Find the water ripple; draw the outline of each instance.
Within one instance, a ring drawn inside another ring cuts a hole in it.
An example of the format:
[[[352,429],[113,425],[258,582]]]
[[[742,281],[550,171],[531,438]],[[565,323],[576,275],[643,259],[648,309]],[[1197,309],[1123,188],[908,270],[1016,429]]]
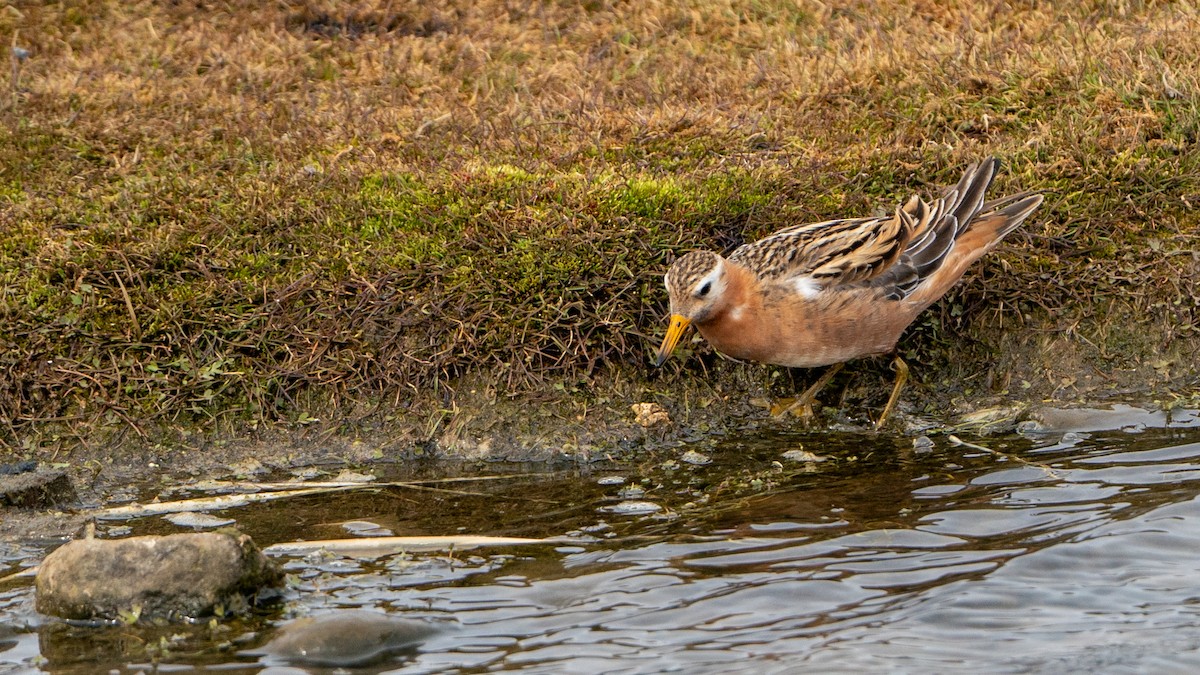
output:
[[[980,440],[997,448],[991,452],[937,443],[920,453],[876,435],[831,434],[805,442],[830,458],[816,471],[781,468],[773,460],[798,444],[796,435],[741,439],[702,451],[714,461],[639,478],[638,501],[614,502],[618,480],[546,480],[538,494],[559,505],[544,517],[553,534],[603,531],[604,537],[545,549],[398,557],[376,562],[297,558],[286,563],[294,578],[287,605],[298,612],[330,607],[365,607],[458,626],[429,639],[417,654],[382,665],[375,672],[417,673],[507,670],[537,673],[605,673],[985,672],[1182,672],[1200,669],[1200,437],[1193,414],[1172,416],[1188,424],[1137,433],[1103,433],[1091,412],[1061,416],[1077,428],[1050,439],[1030,435]],[[37,652],[36,627],[18,622],[29,610],[31,594],[19,590],[0,597],[0,667]],[[383,522],[402,532],[405,521],[361,507],[340,520]],[[494,516],[494,506],[481,501],[464,510]],[[538,520],[526,509],[511,516],[523,523]],[[253,527],[254,513],[245,513],[238,522]]]

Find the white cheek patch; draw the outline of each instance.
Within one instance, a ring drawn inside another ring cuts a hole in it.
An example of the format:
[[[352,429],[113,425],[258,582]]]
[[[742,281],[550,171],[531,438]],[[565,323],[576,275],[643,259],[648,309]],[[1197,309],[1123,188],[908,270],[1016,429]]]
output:
[[[693,288],[698,290],[708,284],[710,289],[708,295],[714,295],[720,290],[718,287],[718,282],[721,276],[721,267],[719,264],[714,270],[697,282]]]
[[[744,309],[742,305],[737,305],[729,312],[729,317],[732,321],[737,322],[741,320],[743,316],[743,309]]]
[[[814,299],[821,293],[822,289],[814,278],[806,276],[801,276],[795,278],[792,282],[794,290],[805,299]]]

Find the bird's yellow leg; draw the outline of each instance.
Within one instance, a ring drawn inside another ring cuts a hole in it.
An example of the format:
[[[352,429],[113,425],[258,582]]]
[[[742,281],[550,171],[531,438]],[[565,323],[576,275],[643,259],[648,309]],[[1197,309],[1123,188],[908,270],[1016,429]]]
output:
[[[790,413],[795,413],[798,408],[807,411],[801,416],[806,417],[811,416],[811,405],[816,396],[843,367],[844,363],[837,363],[830,366],[821,377],[785,408],[778,412],[772,411],[772,416],[778,416]]]
[[[881,429],[892,412],[898,400],[899,394],[908,379],[909,373],[909,368],[900,356],[896,355],[893,362],[893,367],[896,373],[895,383],[890,396],[884,409],[877,421],[875,425],[876,429]]]

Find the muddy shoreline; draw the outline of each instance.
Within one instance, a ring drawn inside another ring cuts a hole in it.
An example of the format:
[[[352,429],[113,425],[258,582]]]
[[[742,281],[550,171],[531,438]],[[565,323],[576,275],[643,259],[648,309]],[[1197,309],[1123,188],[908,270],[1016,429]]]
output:
[[[79,496],[78,504],[105,505],[154,497],[145,490],[215,480],[285,479],[303,471],[334,473],[346,468],[370,472],[372,466],[387,466],[415,476],[469,475],[511,470],[574,471],[619,467],[631,469],[678,455],[682,448],[703,448],[740,435],[777,432],[809,432],[815,439],[828,432],[892,436],[897,444],[908,446],[920,435],[938,437],[953,433],[973,437],[1009,432],[1022,423],[1037,422],[1044,410],[1101,408],[1128,404],[1148,411],[1195,407],[1200,396],[1184,382],[1155,380],[1163,374],[1152,366],[1117,371],[1112,374],[1048,371],[1042,386],[1022,388],[1020,397],[1006,393],[969,397],[962,388],[937,390],[925,381],[908,390],[895,421],[882,431],[874,431],[870,419],[886,391],[889,373],[883,363],[865,359],[834,383],[835,408],[827,404],[812,421],[770,417],[762,402],[804,382],[786,379],[805,372],[718,362],[721,377],[714,384],[681,371],[669,377],[670,385],[627,389],[618,397],[559,393],[531,403],[521,400],[499,401],[467,393],[456,400],[455,414],[443,416],[439,425],[427,426],[402,418],[362,420],[353,434],[329,424],[201,433],[177,428],[160,430],[153,441],[125,429],[110,429],[65,451],[30,453],[41,465],[65,468]],[[11,540],[70,538],[87,518],[70,505],[61,509],[6,509],[0,521],[0,537]],[[668,417],[648,424],[634,410],[635,403],[649,403]],[[1050,388],[1051,377],[1076,379],[1070,388]],[[431,437],[417,429],[434,429]]]

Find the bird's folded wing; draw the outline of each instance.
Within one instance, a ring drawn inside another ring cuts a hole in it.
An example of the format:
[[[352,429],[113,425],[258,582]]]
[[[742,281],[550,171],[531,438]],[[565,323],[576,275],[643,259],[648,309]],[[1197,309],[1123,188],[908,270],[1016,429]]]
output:
[[[912,214],[905,209],[898,209],[892,216],[839,220],[793,226],[779,231],[757,242],[740,247],[730,256],[730,260],[746,266],[765,283],[786,283],[806,278],[821,288],[867,281],[879,275],[896,263],[909,241],[917,224]]]

